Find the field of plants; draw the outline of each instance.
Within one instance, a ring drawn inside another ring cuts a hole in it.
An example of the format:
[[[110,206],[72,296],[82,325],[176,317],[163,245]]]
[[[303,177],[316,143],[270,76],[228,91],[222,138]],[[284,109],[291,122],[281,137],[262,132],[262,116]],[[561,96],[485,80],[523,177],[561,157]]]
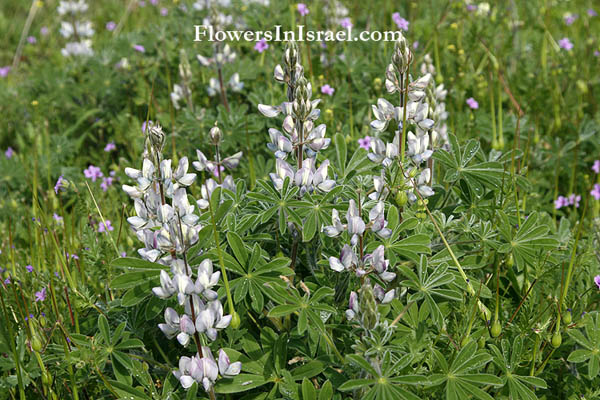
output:
[[[585,400],[600,399],[600,5],[597,0],[402,0],[316,0],[303,3],[276,0],[2,0],[0,10],[0,399],[245,400],[418,400]]]

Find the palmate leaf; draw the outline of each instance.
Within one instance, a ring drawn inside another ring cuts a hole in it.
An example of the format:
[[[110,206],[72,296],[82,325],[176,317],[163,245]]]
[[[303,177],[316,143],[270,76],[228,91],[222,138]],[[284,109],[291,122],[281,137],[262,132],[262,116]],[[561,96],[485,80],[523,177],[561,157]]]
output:
[[[556,239],[548,235],[549,227],[539,222],[539,214],[533,211],[523,222],[514,235],[512,233],[512,226],[507,215],[501,211],[499,211],[501,221],[500,230],[501,235],[507,243],[500,246],[498,251],[502,253],[512,252],[515,261],[518,266],[530,265],[534,265],[540,253],[551,250],[557,247],[559,243]]]
[[[479,197],[484,193],[484,186],[496,188],[501,186],[503,178],[506,174],[500,162],[490,161],[486,161],[477,163],[473,161],[475,157],[480,150],[480,145],[478,141],[472,139],[467,142],[462,149],[459,145],[456,136],[449,134],[449,140],[452,148],[452,152],[440,149],[434,153],[434,158],[439,161],[446,167],[446,171],[444,181],[449,182],[455,182],[462,178]]]
[[[471,341],[457,353],[452,363],[449,366],[444,356],[436,349],[433,350],[433,354],[443,373],[431,375],[431,381],[436,385],[446,383],[445,391],[447,400],[461,400],[469,398],[471,396],[478,399],[485,400],[493,400],[492,396],[479,387],[494,386],[500,387],[503,386],[502,380],[495,375],[477,372],[492,360],[492,356],[483,350],[478,351],[476,342]]]
[[[568,335],[579,345],[584,348],[575,350],[568,356],[568,362],[578,363],[588,361],[588,378],[591,380],[595,378],[600,371],[600,314],[595,311],[587,314],[585,320],[585,335],[579,330],[574,329],[568,330]]]

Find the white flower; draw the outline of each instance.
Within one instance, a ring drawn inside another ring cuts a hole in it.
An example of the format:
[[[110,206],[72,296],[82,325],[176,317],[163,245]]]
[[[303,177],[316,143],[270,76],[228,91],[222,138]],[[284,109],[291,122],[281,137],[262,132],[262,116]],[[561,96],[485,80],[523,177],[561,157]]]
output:
[[[238,375],[241,371],[241,362],[230,363],[230,359],[224,350],[220,349],[219,353],[218,364],[220,374],[224,377],[232,377]]]
[[[211,259],[206,259],[200,264],[198,268],[197,279],[195,285],[196,293],[201,294],[208,300],[217,300],[217,293],[211,289],[216,285],[217,285],[220,277],[220,271],[213,272],[213,265]]]

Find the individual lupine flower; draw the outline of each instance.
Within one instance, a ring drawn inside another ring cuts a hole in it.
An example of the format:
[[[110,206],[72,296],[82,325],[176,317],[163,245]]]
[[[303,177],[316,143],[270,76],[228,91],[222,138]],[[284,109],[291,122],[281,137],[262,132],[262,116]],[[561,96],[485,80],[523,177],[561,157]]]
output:
[[[329,257],[329,264],[331,269],[337,272],[341,272],[345,270],[349,270],[353,267],[358,266],[358,259],[356,255],[352,249],[348,244],[345,244],[341,251],[341,254],[339,258],[333,257]]]
[[[429,136],[427,133],[418,136],[408,131],[407,138],[407,153],[417,165],[428,160],[432,156],[433,152],[431,149],[428,149],[429,143]]]
[[[189,342],[191,337],[195,332],[195,326],[193,321],[186,313],[180,317],[176,311],[172,308],[169,307],[165,309],[164,317],[166,322],[158,325],[159,328],[169,340],[176,336],[179,343],[185,347]]]
[[[395,273],[388,271],[389,264],[389,260],[386,260],[384,256],[384,246],[380,245],[370,254],[365,257],[365,262],[370,264],[382,280],[386,282],[390,282],[396,277]]]
[[[375,138],[371,140],[371,148],[372,152],[368,153],[368,158],[372,161],[379,164],[380,163],[385,167],[389,167],[393,162],[393,161],[398,155],[399,131],[397,131],[392,143],[384,143],[381,139]]]
[[[83,0],[79,0],[77,1],[60,1],[57,11],[60,15],[80,13],[87,11],[88,7],[87,3]]]
[[[73,23],[65,21],[62,21],[61,24],[60,32],[63,37],[68,38],[76,34],[80,37],[91,37],[95,32],[92,25],[90,21],[77,21]]]
[[[340,219],[338,210],[334,208],[332,211],[332,225],[330,226],[325,226],[323,229],[324,233],[329,237],[333,237],[337,236],[342,232],[346,229],[345,228]]]
[[[376,299],[382,304],[386,304],[390,302],[394,299],[396,291],[395,289],[392,289],[387,292],[379,285],[375,284],[373,288],[373,293]]]
[[[11,68],[10,66],[3,66],[5,67],[0,67],[0,76],[1,78],[5,78],[8,74],[10,72]]]
[[[222,67],[224,64],[233,62],[236,58],[236,53],[231,50],[230,45],[226,44],[221,48],[220,44],[216,44],[213,48],[213,57],[205,57],[201,55],[197,55],[197,58],[201,65],[208,67],[215,65],[218,68]]]
[[[590,193],[596,200],[600,200],[600,184],[594,184],[594,186],[591,192]]]
[[[366,228],[366,226],[362,218],[359,214],[356,204],[352,198],[349,202],[348,210],[346,214],[347,225],[347,229],[348,233],[351,237],[351,243],[353,246],[357,244],[359,236],[363,234]]]
[[[83,40],[80,42],[73,42],[67,43],[63,49],[61,50],[61,54],[66,57],[71,56],[91,56],[94,54],[91,47],[92,43],[91,40]]]
[[[244,87],[244,83],[240,81],[240,78],[239,73],[235,72],[230,78],[227,83],[227,86],[234,92],[240,92]]]
[[[595,160],[591,169],[597,174],[600,174],[600,160]]]
[[[563,38],[558,41],[559,47],[565,50],[570,51],[572,50],[574,46],[572,42],[568,38],[564,37],[566,38]]]
[[[420,172],[416,179],[409,179],[412,185],[414,190],[418,191],[421,197],[431,197],[434,193],[433,189],[429,185],[431,178],[431,171],[428,167]],[[411,202],[415,202],[419,198],[412,191],[408,193],[408,200]],[[406,178],[410,178],[410,172],[408,172]]]
[[[569,205],[569,199],[563,196],[558,196],[556,200],[554,201],[555,207],[557,210],[563,207],[565,207]]]
[[[217,294],[212,288],[217,285],[220,277],[220,271],[213,272],[213,265],[211,259],[206,259],[200,264],[198,268],[197,279],[195,283],[195,289],[196,293],[203,295],[207,300],[212,301],[217,299]]]
[[[98,226],[97,230],[99,233],[103,233],[105,232],[107,233],[114,230],[114,228],[112,225],[110,220],[105,220],[104,222],[100,222]]]
[[[7,159],[11,159],[12,158],[14,154],[14,150],[9,146],[5,152],[5,156]]]
[[[27,272],[31,273],[32,271],[33,273],[34,269],[32,265],[27,265],[26,268]]]
[[[162,299],[167,299],[171,297],[177,290],[173,281],[167,272],[161,269],[160,276],[160,281],[161,287],[155,287],[151,290],[155,295]],[[166,319],[166,313],[165,316]]]
[[[579,204],[581,200],[581,196],[580,195],[570,194],[568,198],[568,205],[574,205],[578,209],[580,204]]]
[[[367,196],[372,200],[378,200],[385,199],[389,193],[389,189],[387,187],[385,183],[385,174],[382,169],[380,176],[373,176],[373,187],[375,191]]]
[[[216,300],[209,303],[208,307],[198,313],[196,321],[196,330],[201,333],[205,333],[209,339],[213,341],[216,340],[217,334],[217,330],[224,329],[230,324],[232,317],[231,315],[223,315],[223,308],[221,302]]]
[[[194,382],[201,383],[206,392],[210,390],[217,379],[219,371],[217,364],[212,357],[209,347],[202,346],[202,352],[209,355],[201,358],[199,354],[190,358],[191,357],[182,357],[179,362],[179,371],[175,371],[174,374],[179,380],[182,386],[187,390]]]
[[[369,212],[370,227],[373,232],[384,238],[387,238],[391,236],[392,232],[387,226],[387,222],[384,215],[384,205],[383,201],[379,201]]]
[[[268,143],[267,146],[270,150],[274,152],[277,159],[283,159],[287,158],[288,154],[292,152],[293,148],[292,142],[278,130],[270,127],[269,131],[269,135],[272,143]]]
[[[105,152],[110,152],[116,150],[116,145],[114,141],[107,143],[104,149]]]
[[[43,302],[46,298],[46,288],[44,287],[39,291],[35,292],[35,302]]]
[[[404,31],[408,31],[409,27],[409,23],[406,19],[402,18],[398,12],[392,14],[392,18],[394,22],[395,22],[398,28],[404,30]]]
[[[297,6],[297,10],[301,16],[305,16],[309,14],[309,10],[306,4],[302,3],[298,3]]]
[[[374,116],[376,120],[371,122],[371,126],[375,131],[380,132],[385,130],[392,119],[400,120],[400,107],[395,107],[388,101],[380,97],[377,102],[377,106],[372,105],[372,109]]]
[[[347,18],[343,18],[340,22],[340,26],[345,29],[349,29],[353,27],[353,26],[352,22],[350,18],[346,17]]]
[[[332,96],[335,90],[335,89],[328,84],[326,84],[321,87],[321,91],[322,93],[327,95]]]
[[[264,38],[259,41],[257,41],[254,47],[254,49],[260,53],[261,53],[267,49],[269,48],[269,46],[266,40]]]
[[[241,372],[241,366],[242,366],[241,362],[237,362],[231,363],[229,357],[223,349],[220,349],[219,352],[218,364],[220,375],[226,378],[230,378],[237,375]]]
[[[596,275],[594,278],[594,281],[600,291],[600,275]]]
[[[141,53],[145,53],[145,47],[141,45],[137,44],[135,44],[132,46],[134,50]]]
[[[90,179],[94,182],[98,179],[102,177],[103,175],[100,168],[90,164],[87,169],[83,171],[86,178]]]
[[[108,31],[113,31],[116,27],[116,23],[113,21],[109,21],[105,26]]]
[[[474,109],[474,110],[479,108],[479,105],[477,101],[472,97],[471,97],[466,100],[467,105],[472,109]]]
[[[358,139],[358,141],[359,147],[364,149],[368,151],[370,148],[371,142],[371,138],[370,136],[366,136],[363,138]]]
[[[348,308],[345,313],[346,317],[348,320],[352,320],[356,318],[360,310],[359,307],[358,295],[355,291],[351,291],[349,298],[349,304]]]
[[[490,7],[489,3],[485,2],[481,2],[483,3],[478,4],[477,9],[477,14],[481,16],[483,16],[488,15],[490,11]]]

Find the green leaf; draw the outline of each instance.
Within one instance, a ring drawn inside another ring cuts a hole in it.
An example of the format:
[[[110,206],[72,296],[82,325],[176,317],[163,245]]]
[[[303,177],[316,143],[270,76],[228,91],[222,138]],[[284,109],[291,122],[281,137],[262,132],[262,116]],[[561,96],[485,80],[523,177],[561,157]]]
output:
[[[302,399],[305,400],[317,400],[317,395],[316,390],[314,386],[309,380],[308,378],[303,378],[302,385]]]
[[[327,380],[322,386],[319,393],[318,400],[331,400],[333,396],[333,387],[331,381]]]
[[[102,314],[100,314],[98,318],[98,327],[101,334],[106,344],[110,344],[111,342],[110,328],[108,322],[107,318]]]
[[[111,288],[116,290],[123,289],[128,289],[136,286],[143,283],[149,279],[152,279],[158,277],[160,273],[160,270],[154,270],[152,271],[139,271],[126,273],[119,276],[113,279],[110,284]]]
[[[297,381],[306,378],[311,378],[321,373],[325,369],[325,365],[322,361],[313,360],[303,365],[293,369],[291,373],[292,378]]]
[[[271,317],[280,317],[288,315],[298,310],[300,306],[293,304],[282,304],[284,305],[279,305],[274,307],[269,311],[268,316]]]
[[[262,375],[258,375],[242,373],[230,379],[223,378],[218,380],[215,386],[215,392],[221,394],[227,394],[243,392],[262,386],[268,382]]]
[[[234,232],[228,232],[226,236],[227,236],[227,240],[229,245],[238,261],[239,261],[241,265],[246,265],[248,258],[248,253],[242,240],[238,234]]]
[[[347,147],[346,143],[345,138],[339,131],[334,137],[335,147],[338,164],[340,171],[341,175],[345,175],[344,174],[347,158]]]
[[[338,390],[343,391],[350,391],[352,390],[364,388],[368,386],[372,385],[376,383],[376,379],[355,379],[351,380],[348,380],[338,387]]]
[[[147,271],[160,273],[161,270],[165,269],[165,266],[160,264],[136,258],[118,258],[111,261],[111,266],[116,268],[123,269],[131,271]]]

